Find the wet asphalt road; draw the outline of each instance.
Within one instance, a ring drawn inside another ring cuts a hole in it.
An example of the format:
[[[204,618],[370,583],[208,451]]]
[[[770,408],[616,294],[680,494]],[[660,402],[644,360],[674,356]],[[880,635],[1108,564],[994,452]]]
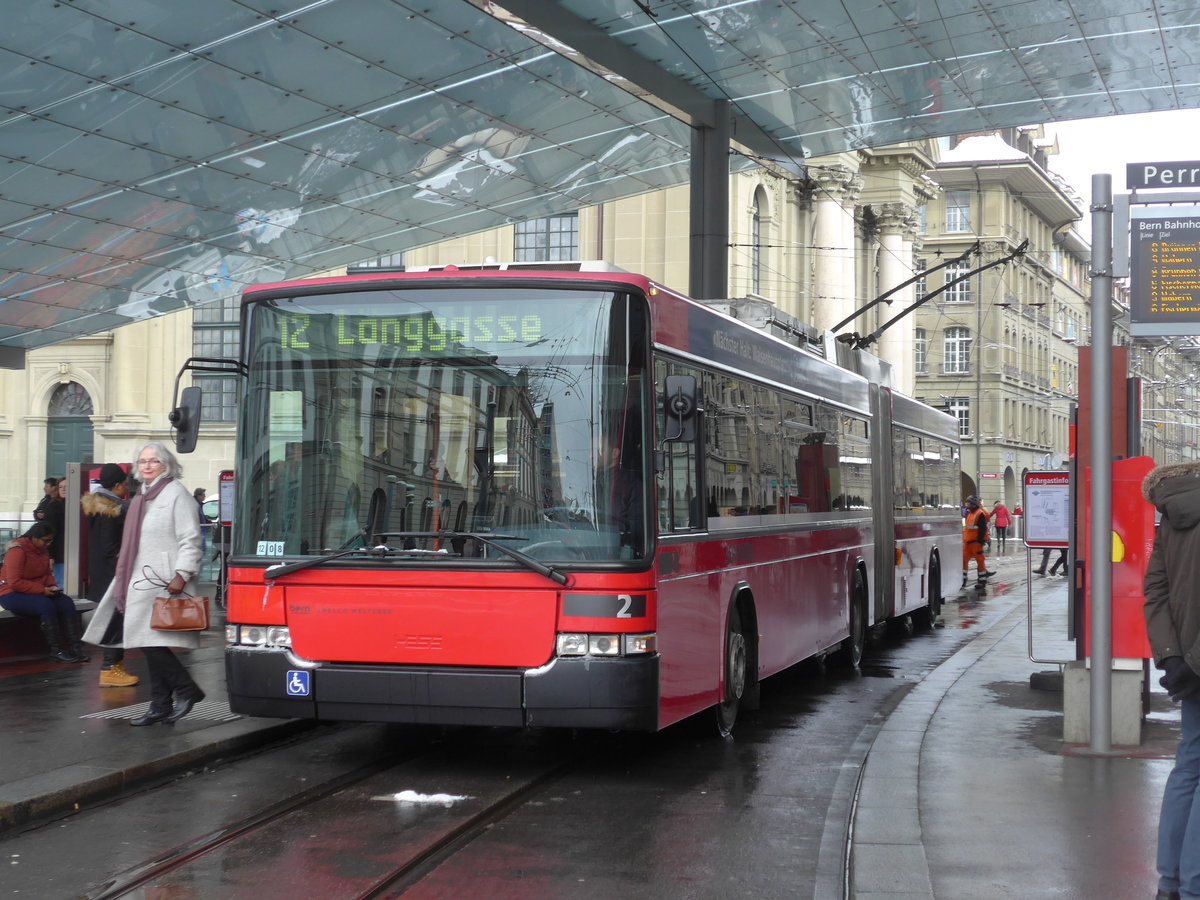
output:
[[[873,732],[907,690],[972,636],[988,613],[987,602],[946,603],[944,628],[925,633],[891,633],[875,641],[860,673],[807,663],[763,683],[762,708],[739,719],[733,740],[721,741],[700,721],[687,722],[656,735],[424,728],[371,725],[329,727],[287,745],[219,766],[0,841],[5,864],[0,896],[195,898],[329,898],[370,896],[531,898],[653,896],[657,898],[841,897],[849,796]]]

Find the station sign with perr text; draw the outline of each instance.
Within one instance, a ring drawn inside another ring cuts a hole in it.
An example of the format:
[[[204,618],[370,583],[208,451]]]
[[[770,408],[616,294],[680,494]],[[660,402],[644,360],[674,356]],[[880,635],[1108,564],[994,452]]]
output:
[[[1127,163],[1126,180],[1128,189],[1200,188],[1200,161],[1178,161],[1173,162]]]

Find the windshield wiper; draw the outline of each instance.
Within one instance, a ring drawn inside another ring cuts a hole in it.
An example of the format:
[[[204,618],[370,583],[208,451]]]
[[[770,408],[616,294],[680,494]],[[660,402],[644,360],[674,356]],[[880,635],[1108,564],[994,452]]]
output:
[[[383,492],[377,488],[372,494],[368,511],[366,524],[356,533],[347,539],[338,550],[331,554],[316,558],[300,560],[292,563],[278,564],[268,567],[264,572],[264,578],[271,579],[287,575],[311,567],[358,553],[385,557],[392,551],[384,543],[371,548],[367,547],[371,529],[379,518],[384,501]],[[359,539],[363,540],[363,546],[351,548],[348,546]],[[264,525],[268,519],[264,516]]]
[[[436,532],[388,532],[377,536],[384,538],[400,537],[405,538],[428,538],[444,540],[473,539],[493,548],[520,563],[532,571],[550,579],[561,585],[566,585],[568,581],[567,576],[550,566],[518,550],[505,546],[498,542],[506,540],[528,540],[520,536],[489,533],[446,531]]]
[[[567,576],[550,566],[520,551],[499,543],[503,540],[527,540],[515,535],[488,534],[450,531],[426,532],[406,532],[379,533],[378,538],[426,538],[444,540],[473,539],[490,546],[534,572],[550,579],[561,585],[568,584]],[[339,551],[325,556],[301,560],[295,562],[270,566],[264,571],[264,579],[273,579],[355,554],[361,554],[383,558],[396,555],[449,556],[449,550],[398,549],[381,544],[371,548],[362,547]]]
[[[304,559],[294,562],[269,566],[264,572],[264,578],[273,579],[293,573],[297,571],[355,554],[375,555],[385,558],[392,550],[385,545],[379,545],[373,548],[359,547],[339,551],[320,557]]]

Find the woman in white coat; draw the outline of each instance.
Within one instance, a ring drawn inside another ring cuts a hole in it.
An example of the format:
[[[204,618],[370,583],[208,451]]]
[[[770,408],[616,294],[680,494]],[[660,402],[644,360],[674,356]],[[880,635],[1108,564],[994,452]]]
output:
[[[166,594],[196,593],[203,546],[194,498],[178,479],[183,470],[172,452],[161,442],[150,442],[141,447],[134,459],[134,474],[143,487],[128,507],[116,572],[83,638],[92,644],[141,648],[149,667],[152,700],[147,713],[130,721],[135,727],[180,720],[205,696],[171,648],[196,649],[199,645],[199,632],[156,631],[149,626],[154,598]]]

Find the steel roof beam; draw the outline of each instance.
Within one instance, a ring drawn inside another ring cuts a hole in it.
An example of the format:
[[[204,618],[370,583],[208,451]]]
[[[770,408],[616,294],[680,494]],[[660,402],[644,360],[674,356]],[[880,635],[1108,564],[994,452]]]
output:
[[[803,158],[796,156],[737,108],[728,98],[715,99],[648,60],[595,26],[556,4],[545,0],[506,0],[496,16],[497,4],[484,4],[482,0],[468,0],[504,22],[503,12],[511,13],[556,41],[569,46],[577,54],[565,53],[560,46],[553,49],[577,63],[603,75],[615,75],[629,82],[629,86],[620,85],[641,99],[694,127],[725,129],[725,124],[717,121],[724,111],[728,116],[728,133],[731,141],[742,146],[752,157],[776,166],[786,175],[804,177],[806,169]]]

